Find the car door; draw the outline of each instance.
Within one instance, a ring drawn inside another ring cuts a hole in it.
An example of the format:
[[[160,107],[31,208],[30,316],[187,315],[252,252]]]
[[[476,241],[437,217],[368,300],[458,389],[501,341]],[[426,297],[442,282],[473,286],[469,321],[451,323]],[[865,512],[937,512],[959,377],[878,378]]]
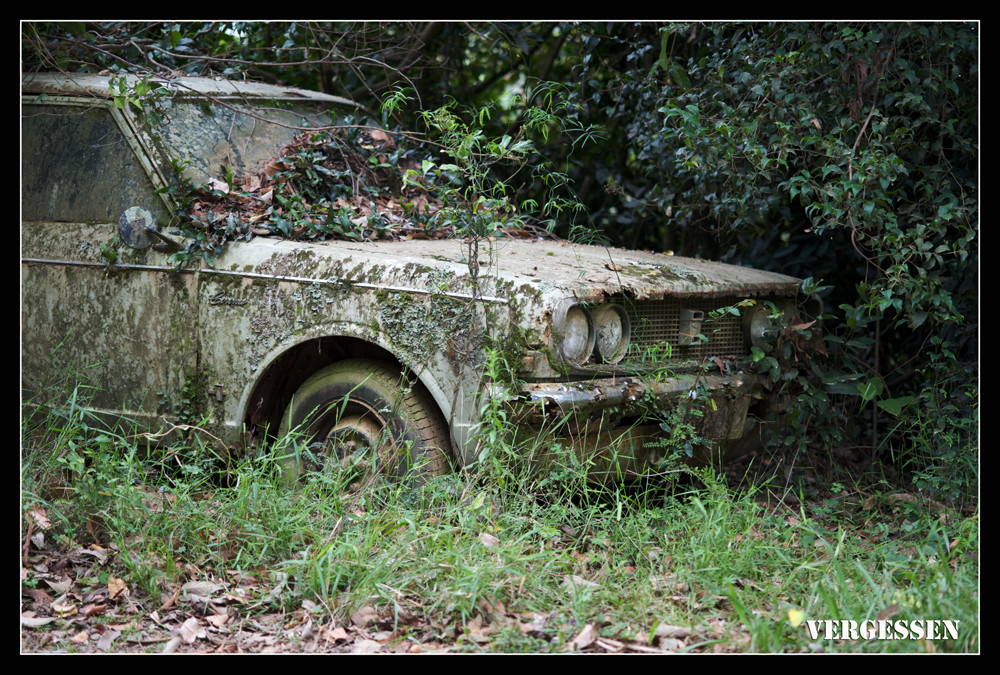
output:
[[[138,251],[121,244],[118,219],[130,208],[143,207],[163,227],[169,220],[169,207],[157,190],[164,182],[151,153],[134,132],[143,121],[100,97],[43,95],[22,97],[21,302],[21,355],[23,396],[33,400],[40,392],[53,391],[59,396],[65,384],[86,386],[77,393],[86,394],[92,407],[147,422],[167,415],[186,422],[196,414],[199,347],[197,343],[196,277],[193,272],[176,270],[167,252],[152,246]]]

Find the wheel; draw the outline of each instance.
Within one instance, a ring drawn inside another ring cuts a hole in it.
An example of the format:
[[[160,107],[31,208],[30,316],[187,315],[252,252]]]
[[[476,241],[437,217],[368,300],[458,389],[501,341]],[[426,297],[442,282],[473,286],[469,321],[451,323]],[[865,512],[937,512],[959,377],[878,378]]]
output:
[[[331,365],[317,372],[298,389],[284,415],[278,436],[283,439],[291,430],[301,435],[297,446],[303,449],[285,461],[289,481],[297,480],[304,471],[322,470],[332,465],[349,466],[364,474],[382,473],[420,483],[427,477],[448,472],[450,440],[448,427],[426,389],[417,381],[407,385],[397,370],[381,362],[366,360],[350,360]]]

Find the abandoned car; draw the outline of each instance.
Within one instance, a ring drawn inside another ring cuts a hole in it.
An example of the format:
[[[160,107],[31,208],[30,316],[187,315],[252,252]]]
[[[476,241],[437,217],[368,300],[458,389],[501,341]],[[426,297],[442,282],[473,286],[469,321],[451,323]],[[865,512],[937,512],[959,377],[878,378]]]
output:
[[[794,317],[799,279],[715,262],[536,238],[498,237],[476,241],[415,235],[358,239],[260,236],[247,217],[228,216],[232,236],[210,261],[175,222],[185,185],[204,185],[228,171],[227,187],[265,170],[306,129],[330,124],[337,115],[362,113],[350,101],[319,93],[246,83],[190,78],[156,81],[156,101],[141,98],[154,80],[119,76],[34,74],[22,78],[21,336],[22,388],[26,399],[68,373],[82,374],[94,387],[89,403],[94,410],[130,420],[155,434],[197,425],[231,450],[268,442],[298,429],[305,446],[333,457],[363,451],[432,473],[474,463],[483,450],[477,431],[485,411],[500,410],[521,436],[542,439],[540,453],[571,450],[598,477],[636,476],[678,447],[700,457],[729,458],[750,448],[775,397],[771,378],[752,372],[747,356]],[[270,197],[261,191],[243,200],[263,203]]]

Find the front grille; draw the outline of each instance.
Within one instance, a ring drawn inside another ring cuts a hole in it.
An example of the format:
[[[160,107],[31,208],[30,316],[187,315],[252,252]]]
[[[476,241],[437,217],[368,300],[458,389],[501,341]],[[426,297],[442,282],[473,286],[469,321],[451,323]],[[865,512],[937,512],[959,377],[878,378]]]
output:
[[[715,320],[711,314],[722,308],[737,305],[743,298],[735,297],[721,297],[708,299],[695,299],[691,298],[629,301],[625,304],[631,323],[631,340],[628,359],[653,362],[700,359],[711,356],[745,356],[748,352],[743,335],[742,318],[727,312]],[[682,309],[703,313],[704,319],[698,332],[706,337],[707,342],[696,338],[690,345],[681,345],[680,329]]]

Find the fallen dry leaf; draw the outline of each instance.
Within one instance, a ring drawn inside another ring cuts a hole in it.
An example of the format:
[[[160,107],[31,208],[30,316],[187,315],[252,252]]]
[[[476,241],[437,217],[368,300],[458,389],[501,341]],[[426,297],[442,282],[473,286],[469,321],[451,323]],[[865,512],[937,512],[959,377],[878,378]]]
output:
[[[203,639],[207,637],[207,633],[205,628],[197,618],[191,617],[184,622],[180,629],[180,635],[184,641],[190,644],[194,643],[197,639]]]
[[[375,623],[377,619],[377,612],[370,606],[365,606],[351,614],[351,622],[358,626],[363,627]]]
[[[129,596],[129,590],[125,581],[121,579],[110,577],[107,586],[110,599],[115,600],[120,599],[127,599]]]
[[[660,623],[655,630],[655,636],[663,638],[687,638],[691,633],[691,628]]]
[[[34,601],[40,603],[52,603],[52,598],[42,589],[38,588],[36,589],[28,588],[23,591]]]
[[[394,143],[394,138],[384,130],[374,128],[366,130],[369,136],[374,142],[384,143],[391,148]]]
[[[21,620],[22,625],[29,627],[39,627],[58,620],[56,617],[38,617],[34,615],[34,612],[27,612],[22,615]]]
[[[570,642],[568,646],[574,649],[581,650],[593,644],[597,638],[597,632],[593,624],[586,624],[577,636]]]
[[[566,588],[579,587],[595,588],[600,587],[598,583],[586,579],[577,575],[570,576],[565,576],[562,586]]]
[[[206,181],[206,185],[210,190],[219,191],[225,194],[229,194],[229,188],[228,184],[223,181],[213,177]]]
[[[466,627],[471,637],[478,642],[484,642],[488,640],[488,636],[497,633],[498,629],[494,626],[486,622],[482,615],[477,614],[473,619],[469,621]]]
[[[196,580],[185,583],[182,587],[182,591],[186,593],[202,596],[208,596],[221,589],[226,588],[223,584],[207,581],[202,581]]]
[[[61,593],[69,591],[72,586],[72,580],[69,576],[65,576],[57,580],[52,580],[47,578],[43,579],[48,586],[54,590]]]
[[[53,611],[61,617],[71,616],[77,612],[76,606],[61,598],[53,602],[50,607]]]
[[[521,633],[538,632],[545,630],[546,619],[546,615],[535,612],[529,613],[522,613],[518,615],[519,621],[518,625]]]
[[[88,549],[81,548],[76,551],[76,553],[82,556],[89,556],[96,557],[99,563],[104,564],[108,558],[108,554],[105,549],[93,543]]]
[[[114,640],[120,637],[121,633],[114,630],[105,630],[97,642],[97,647],[103,651],[110,651],[113,644]]]
[[[176,588],[171,592],[161,594],[161,605],[160,610],[165,611],[172,609],[176,606],[180,593],[180,588]]]
[[[324,634],[325,638],[329,641],[349,641],[352,637],[344,627],[340,626],[335,627],[327,630]]]
[[[676,638],[669,638],[661,638],[658,642],[658,646],[661,651],[674,652],[684,648],[686,645],[684,641]]]
[[[44,508],[36,507],[25,513],[26,517],[38,527],[43,530],[50,528],[51,524]]]
[[[351,650],[352,653],[363,654],[371,654],[379,652],[383,647],[380,643],[373,640],[366,639],[362,639],[352,645]]]
[[[229,618],[228,614],[224,613],[219,613],[211,615],[205,617],[205,620],[216,628],[220,628],[228,622]]]

